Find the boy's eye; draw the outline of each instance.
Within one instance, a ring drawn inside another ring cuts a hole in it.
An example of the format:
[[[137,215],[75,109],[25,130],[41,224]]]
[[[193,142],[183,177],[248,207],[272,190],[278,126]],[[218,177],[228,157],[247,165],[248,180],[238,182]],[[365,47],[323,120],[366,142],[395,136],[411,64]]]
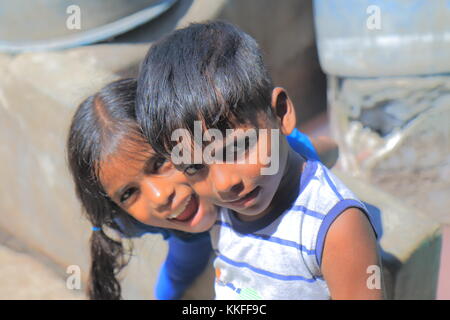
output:
[[[193,176],[194,175],[199,171],[205,167],[203,164],[193,164],[188,166],[184,169],[184,173],[189,176]]]
[[[236,147],[237,152],[245,152],[249,150],[251,146],[251,142],[249,137],[246,137],[243,142],[235,144],[235,149]]]
[[[246,138],[239,142],[235,141],[234,143],[234,147],[231,149],[234,150],[234,154],[230,154],[231,159],[237,160],[241,157],[247,154],[251,148],[255,145],[255,141],[252,141],[255,139],[250,139],[249,137],[245,137]]]
[[[125,203],[137,190],[136,188],[130,188],[128,189],[121,195],[120,200],[121,203]]]

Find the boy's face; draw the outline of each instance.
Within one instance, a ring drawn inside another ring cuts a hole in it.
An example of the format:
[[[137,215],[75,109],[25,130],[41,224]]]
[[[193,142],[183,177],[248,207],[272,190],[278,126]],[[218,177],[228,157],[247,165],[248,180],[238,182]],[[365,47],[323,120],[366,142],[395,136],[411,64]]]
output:
[[[289,100],[289,105],[285,111],[285,105],[281,106],[283,110],[280,118],[272,119],[260,114],[258,118],[259,126],[259,135],[255,143],[246,143],[245,147],[237,150],[230,148],[228,139],[213,141],[220,146],[215,150],[225,157],[231,151],[235,156],[235,161],[230,163],[216,163],[186,166],[183,170],[195,192],[202,198],[218,206],[229,208],[236,212],[242,220],[253,220],[265,214],[270,207],[285,172],[289,147],[284,136],[290,134],[295,125],[295,115],[292,104]],[[235,129],[242,129],[240,133],[236,133],[236,141],[240,141],[252,127],[243,125]],[[273,107],[277,108],[277,97],[280,92],[277,87],[273,101]],[[268,135],[261,134],[261,129],[265,129]],[[276,170],[267,170],[275,166]]]
[[[203,199],[199,198],[188,184],[185,176],[173,167],[171,163],[153,155],[149,145],[144,143],[139,145],[124,138],[119,146],[118,151],[108,157],[100,163],[100,180],[108,196],[120,207],[142,223],[158,227],[174,229],[192,233],[205,231],[211,228],[216,219],[216,208]],[[143,147],[147,150],[143,157]]]
[[[190,184],[198,195],[202,198],[218,206],[228,208],[238,213],[243,220],[255,218],[266,210],[269,206],[277,190],[283,175],[287,154],[285,138],[276,134],[272,140],[270,134],[266,136],[259,135],[256,143],[236,152],[237,159],[246,163],[239,163],[235,161],[231,163],[214,163],[207,165],[195,166],[189,166],[184,169],[185,174],[189,179]],[[279,161],[278,170],[273,174],[264,174],[263,172],[273,165],[275,161]],[[227,149],[227,143],[222,143],[218,140],[213,143],[219,143],[223,149]],[[267,150],[268,153],[260,156],[259,150]],[[256,161],[251,163],[250,158],[256,154]],[[250,128],[243,126],[235,129],[249,130]],[[227,154],[228,150],[223,150],[223,154]],[[272,158],[270,162],[265,160]]]

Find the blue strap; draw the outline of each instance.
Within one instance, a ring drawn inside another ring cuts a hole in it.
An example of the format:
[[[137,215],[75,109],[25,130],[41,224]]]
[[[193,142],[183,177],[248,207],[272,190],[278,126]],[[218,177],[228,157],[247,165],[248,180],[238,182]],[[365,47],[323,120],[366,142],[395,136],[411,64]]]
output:
[[[308,136],[300,132],[298,129],[294,128],[291,134],[287,136],[287,140],[289,144],[296,152],[310,160],[315,160],[320,161],[319,157],[312,143]]]

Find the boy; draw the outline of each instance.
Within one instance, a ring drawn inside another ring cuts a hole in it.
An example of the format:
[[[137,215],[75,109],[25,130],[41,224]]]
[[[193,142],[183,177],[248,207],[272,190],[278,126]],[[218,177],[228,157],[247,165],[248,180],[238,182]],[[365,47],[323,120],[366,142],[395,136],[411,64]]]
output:
[[[216,271],[216,298],[221,299],[248,298],[283,299],[378,299],[383,297],[381,288],[371,289],[367,286],[368,268],[379,264],[375,232],[365,207],[340,181],[319,162],[299,156],[289,146],[283,135],[288,135],[295,129],[296,119],[293,104],[285,90],[274,86],[263,63],[259,47],[251,37],[232,25],[222,22],[191,25],[175,32],[153,45],[142,65],[138,81],[136,113],[138,121],[154,150],[170,159],[189,179],[189,183],[198,195],[222,208],[212,231],[212,241],[217,257],[214,263]],[[182,128],[185,132],[180,139],[174,139],[174,133]],[[181,161],[173,151],[183,145]],[[199,128],[207,131],[197,139]],[[189,154],[192,148],[195,153],[185,158],[185,152]],[[234,135],[231,144],[227,137]]]

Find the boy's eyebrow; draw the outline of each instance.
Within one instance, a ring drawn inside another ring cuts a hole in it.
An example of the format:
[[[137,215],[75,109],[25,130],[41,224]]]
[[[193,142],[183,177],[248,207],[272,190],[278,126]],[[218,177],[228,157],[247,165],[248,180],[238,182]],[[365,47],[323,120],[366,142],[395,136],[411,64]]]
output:
[[[240,143],[244,138],[246,136],[241,137],[237,136],[234,136],[232,140],[225,144],[224,145],[223,149],[227,149],[229,147],[233,147],[234,149],[235,144],[239,145],[239,141]],[[226,140],[225,141],[226,143]]]
[[[227,135],[224,140],[226,144],[224,144],[224,148],[234,145],[236,142],[237,144],[243,140],[244,140],[245,143],[245,139],[249,137],[245,132],[241,134],[234,135],[232,140],[228,143],[226,143],[228,138],[229,140],[231,135]],[[255,138],[258,139],[258,131],[256,131],[256,135]]]

